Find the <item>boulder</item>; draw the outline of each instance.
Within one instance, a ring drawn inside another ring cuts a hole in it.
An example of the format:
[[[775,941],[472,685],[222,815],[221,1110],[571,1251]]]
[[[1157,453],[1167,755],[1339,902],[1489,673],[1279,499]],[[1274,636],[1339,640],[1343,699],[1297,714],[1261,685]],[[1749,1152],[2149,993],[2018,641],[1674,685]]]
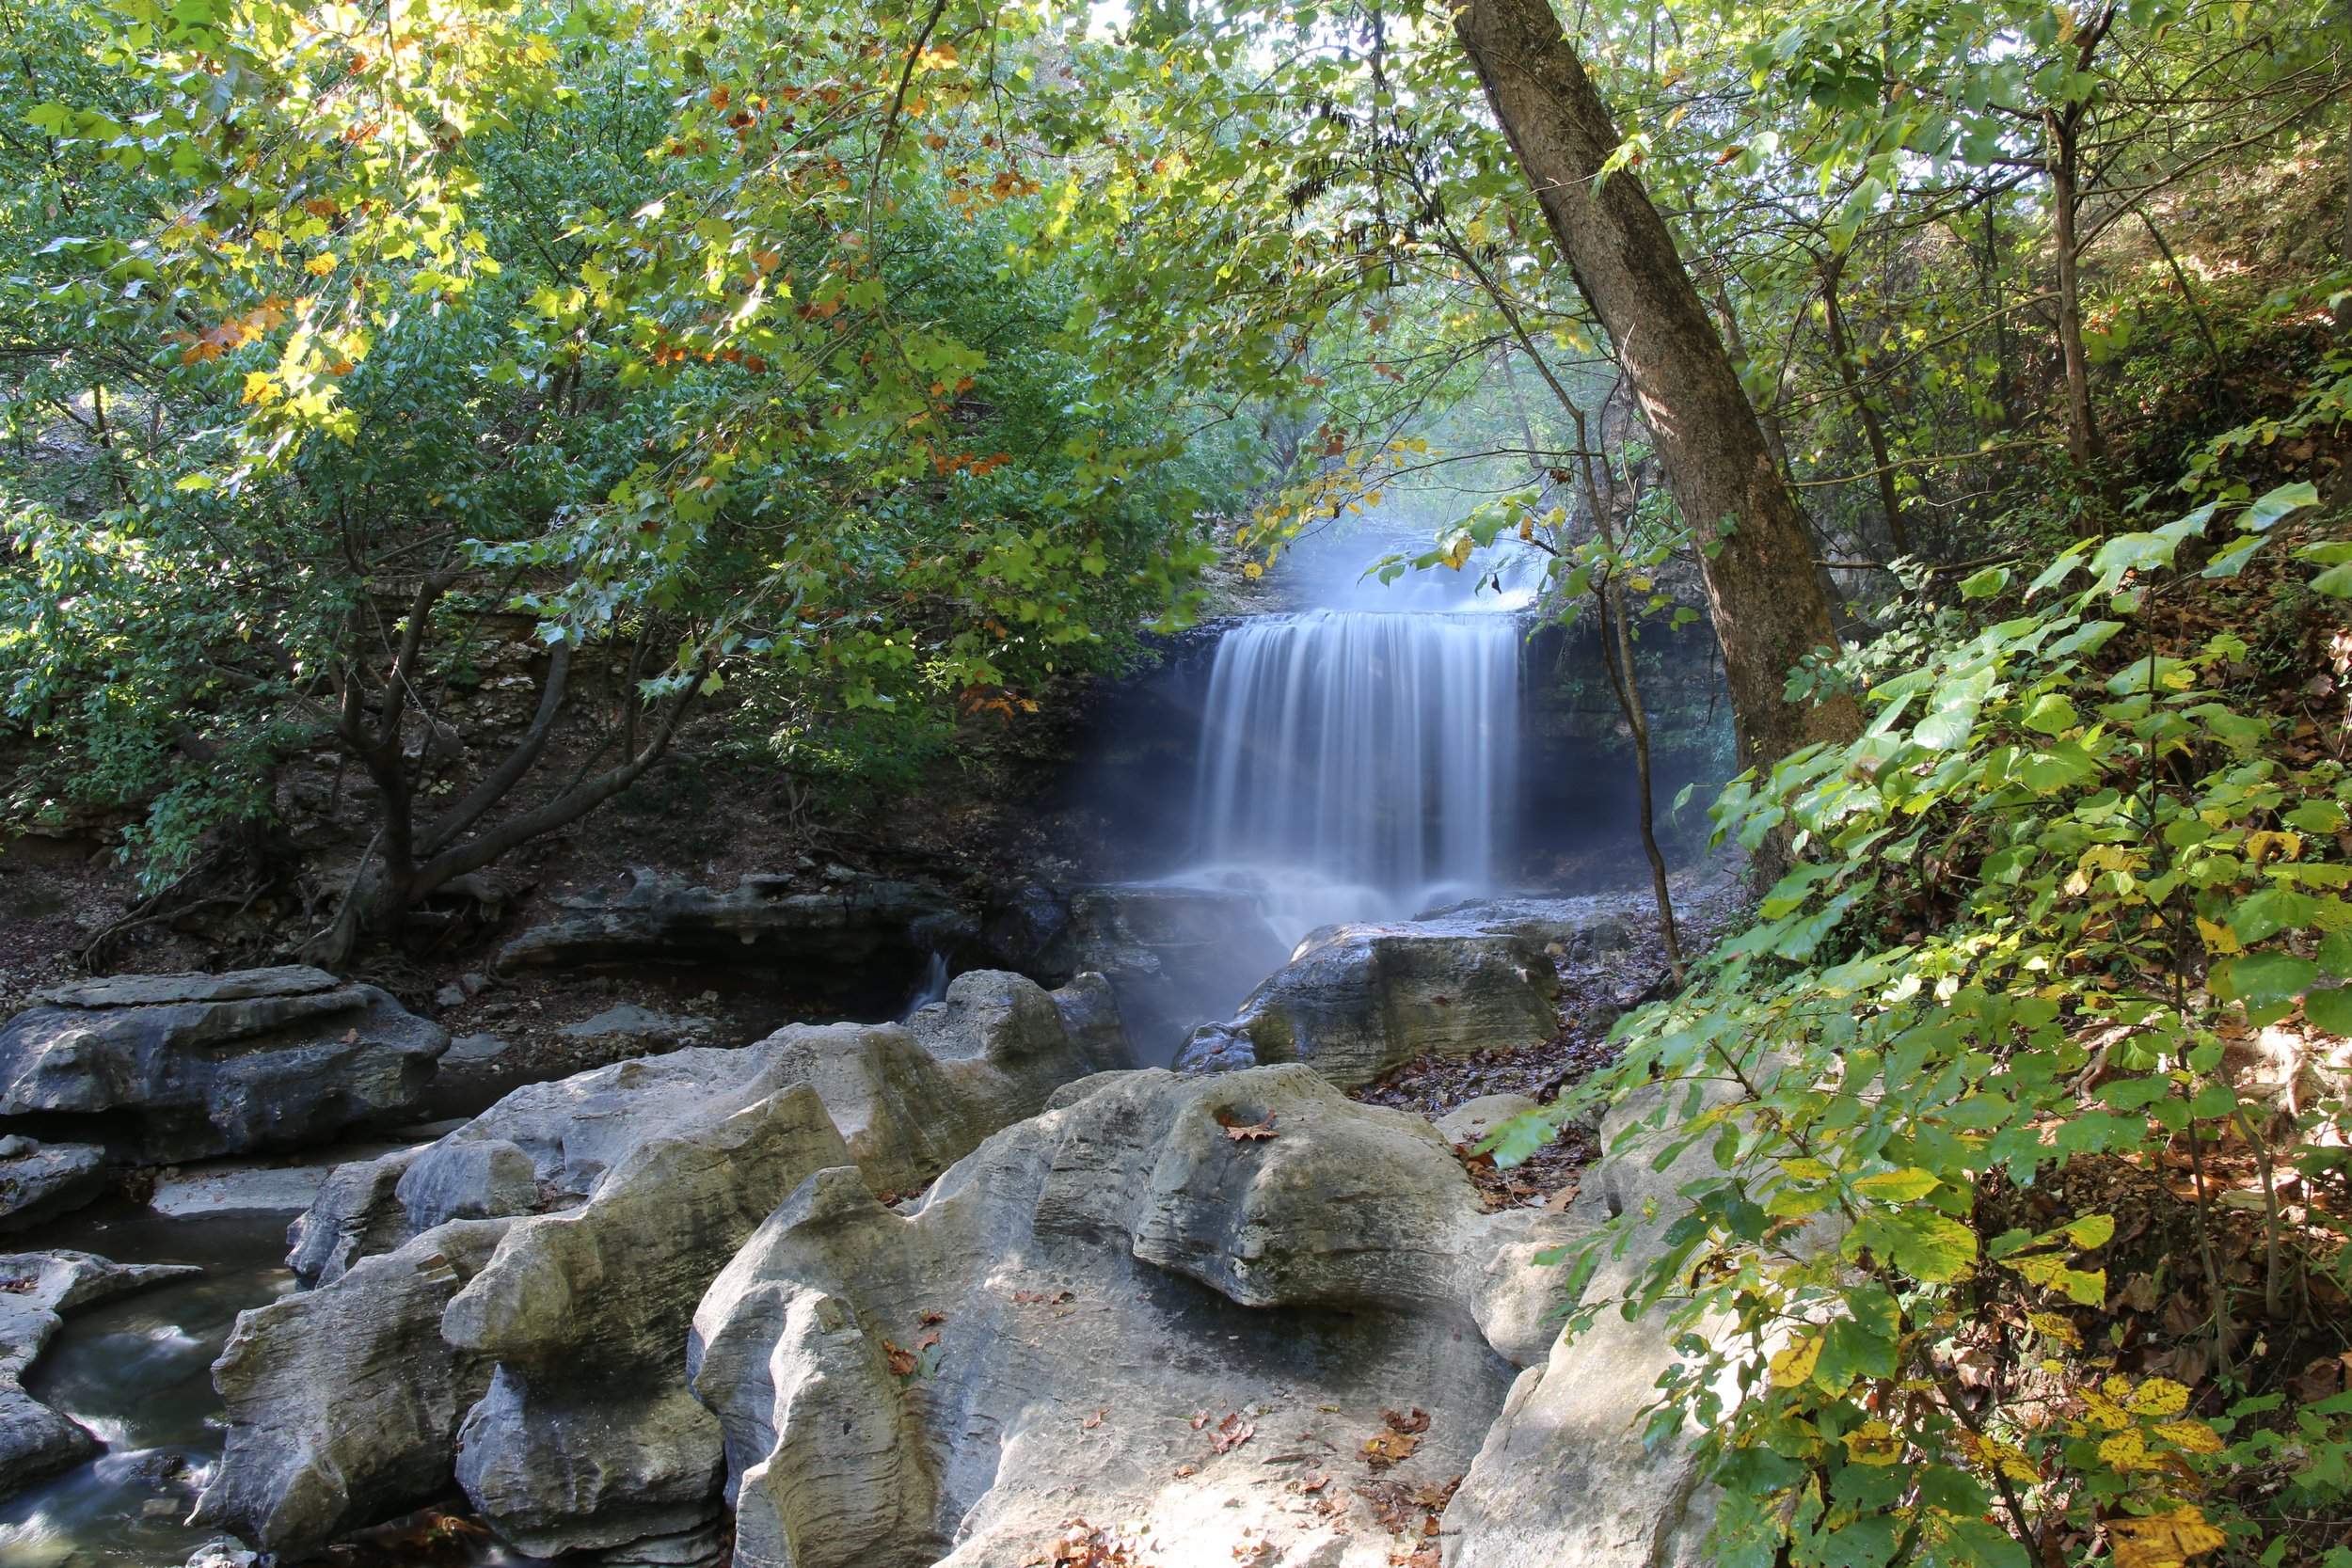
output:
[[[103,1446],[84,1427],[26,1394],[22,1378],[61,1324],[62,1312],[203,1272],[191,1266],[122,1265],[86,1252],[56,1251],[0,1255],[0,1499],[97,1455]]]
[[[788,876],[750,876],[724,892],[636,870],[631,887],[616,895],[566,898],[557,918],[527,929],[501,951],[496,966],[503,973],[524,968],[656,961],[755,965],[770,975],[832,995],[870,984],[901,995],[929,955],[914,934],[918,922],[960,915],[952,897],[930,883],[866,878],[857,874],[822,891],[798,891]]]
[[[481,1271],[512,1222],[502,1219],[453,1221],[429,1229],[390,1252],[357,1259],[328,1287],[294,1294],[244,1313],[212,1371],[229,1416],[225,1452],[199,1498],[193,1522],[227,1528],[266,1551],[290,1559],[310,1555],[346,1530],[419,1506],[449,1489],[449,1461],[459,1422],[490,1381],[487,1361],[446,1344],[438,1332],[439,1316],[451,1298]]]
[[[1457,1055],[1537,1045],[1559,1029],[1557,972],[1542,949],[1525,936],[1411,925],[1345,925],[1320,928],[1304,940],[1291,962],[1258,985],[1231,1022],[1196,1029],[1176,1063],[1182,1070],[1230,1070],[1261,1064],[1304,1062],[1342,1087],[1362,1086],[1426,1053]]]
[[[449,1036],[373,986],[344,983],[315,968],[291,966],[224,974],[112,977],[35,992],[36,1006],[0,1025],[0,1118],[39,1116],[44,1125],[83,1124],[122,1158],[156,1164],[323,1143],[352,1125],[412,1117]]]
[[[0,1136],[0,1231],[21,1229],[89,1203],[106,1190],[104,1149],[91,1144],[44,1144],[21,1135]]]
[[[1475,1097],[1432,1123],[1440,1135],[1456,1146],[1474,1147],[1500,1127],[1518,1116],[1540,1108],[1534,1099],[1515,1092]]]
[[[1532,1253],[1572,1233],[1563,1215],[1486,1212],[1457,1160],[1420,1117],[1348,1101],[1315,1073],[1295,1065],[1203,1079],[1155,1070],[1098,1076],[1065,1088],[1045,1113],[990,1138],[905,1215],[882,1206],[852,1168],[816,1173],[771,1216],[712,1285],[695,1316],[690,1356],[694,1390],[722,1423],[742,1568],[843,1568],[868,1562],[1002,1565],[1047,1549],[1076,1513],[1184,1544],[1186,1560],[1386,1564],[1393,1524],[1418,1541],[1431,1498],[1466,1466],[1503,1399],[1514,1368],[1546,1354],[1561,1273],[1528,1268]]]
[[[1449,1568],[1516,1568],[1532,1561],[1576,1563],[1581,1568],[1706,1568],[1717,1495],[1694,1453],[1693,1429],[1654,1446],[1644,1439],[1658,1377],[1677,1360],[1662,1313],[1629,1323],[1607,1310],[1573,1340],[1556,1342],[1542,1363],[1522,1371],[1457,1493],[1447,1521],[1461,1530],[1460,1550],[1448,1556]],[[1588,1171],[1569,1213],[1587,1227],[1624,1214],[1650,1214],[1623,1250],[1602,1261],[1584,1290],[1603,1299],[1629,1294],[1645,1267],[1666,1248],[1665,1233],[1689,1207],[1678,1192],[1691,1181],[1718,1172],[1707,1139],[1659,1169],[1657,1133],[1617,1144],[1632,1122],[1656,1105],[1661,1089],[1641,1092],[1603,1120],[1602,1142],[1616,1151]],[[1719,1089],[1708,1096],[1710,1108],[1729,1098]],[[1738,1400],[1737,1388],[1724,1388],[1725,1402]]]
[[[457,1480],[491,1526],[533,1556],[597,1549],[619,1560],[694,1561],[716,1547],[722,1454],[717,1421],[684,1391],[683,1354],[690,1318],[705,1288],[766,1215],[813,1170],[857,1164],[883,1193],[922,1186],[999,1126],[1040,1110],[1056,1088],[1122,1050],[1099,981],[1050,994],[1018,975],[974,971],[907,1025],[795,1025],[743,1049],[691,1048],[522,1088],[431,1146],[339,1168],[290,1233],[292,1265],[310,1291],[245,1315],[215,1374],[230,1412],[228,1449],[200,1513],[286,1557],[426,1501]],[[393,1386],[405,1386],[389,1417],[377,1406]],[[472,1248],[464,1260],[447,1256],[455,1237]]]

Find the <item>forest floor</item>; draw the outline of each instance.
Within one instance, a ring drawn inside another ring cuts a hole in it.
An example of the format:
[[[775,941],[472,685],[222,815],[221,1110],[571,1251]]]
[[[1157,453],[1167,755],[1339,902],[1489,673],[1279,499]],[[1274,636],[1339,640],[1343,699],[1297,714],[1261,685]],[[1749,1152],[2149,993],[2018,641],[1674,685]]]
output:
[[[1614,1058],[1609,1034],[1626,1011],[1671,992],[1674,981],[1653,898],[1630,892],[1616,898],[1629,940],[1622,945],[1552,954],[1562,985],[1560,1028],[1540,1044],[1463,1056],[1429,1053],[1369,1085],[1350,1092],[1352,1099],[1438,1118],[1478,1098],[1515,1093],[1546,1103]],[[1519,1165],[1500,1169],[1490,1156],[1464,1150],[1464,1164],[1491,1209],[1533,1204],[1562,1210],[1574,1198],[1582,1171],[1602,1153],[1597,1126],[1570,1125],[1554,1140]],[[1670,889],[1680,948],[1687,960],[1702,955],[1744,922],[1755,901],[1740,868],[1719,860],[1675,875]]]

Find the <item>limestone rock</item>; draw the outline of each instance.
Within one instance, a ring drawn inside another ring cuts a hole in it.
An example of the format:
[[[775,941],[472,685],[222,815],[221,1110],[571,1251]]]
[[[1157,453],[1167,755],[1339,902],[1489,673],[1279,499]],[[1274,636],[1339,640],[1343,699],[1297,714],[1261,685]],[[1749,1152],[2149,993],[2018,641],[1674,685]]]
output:
[[[1446,1522],[1461,1530],[1459,1553],[1449,1557],[1450,1568],[1515,1568],[1532,1561],[1574,1562],[1581,1568],[1705,1568],[1716,1496],[1693,1454],[1691,1434],[1651,1448],[1643,1439],[1657,1377],[1677,1359],[1661,1316],[1629,1323],[1606,1311],[1571,1342],[1555,1342],[1546,1361],[1522,1372],[1455,1497]],[[1663,1248],[1663,1234],[1688,1206],[1676,1196],[1683,1185],[1717,1169],[1705,1139],[1662,1169],[1654,1168],[1655,1135],[1621,1149],[1588,1172],[1571,1212],[1588,1226],[1655,1204],[1656,1213],[1621,1257],[1604,1261],[1585,1290],[1601,1297],[1629,1293],[1642,1268]],[[1659,1091],[1652,1088],[1604,1121],[1603,1142],[1612,1148],[1633,1119],[1655,1103]]]
[[[956,914],[956,905],[945,892],[928,883],[862,878],[857,873],[822,892],[796,892],[791,878],[755,875],[723,892],[639,871],[630,888],[616,896],[570,898],[557,918],[524,931],[499,953],[499,970],[620,962],[674,961],[751,964],[829,992],[853,985],[880,963],[903,962],[910,978],[924,959],[913,932],[917,922]]]
[[[1304,941],[1291,961],[1252,991],[1233,1021],[1195,1031],[1177,1065],[1186,1070],[1214,1070],[1280,1062],[1305,1062],[1343,1088],[1370,1083],[1426,1052],[1454,1055],[1536,1045],[1557,1031],[1558,974],[1540,947],[1524,936],[1408,925],[1348,925],[1319,928]]]
[[[718,1540],[722,1454],[717,1421],[685,1392],[683,1354],[691,1315],[705,1288],[759,1223],[813,1170],[859,1164],[879,1191],[921,1187],[999,1126],[1040,1110],[1057,1088],[1121,1049],[1116,1016],[1098,982],[1050,994],[1018,975],[974,971],[909,1027],[798,1024],[743,1049],[691,1048],[521,1088],[431,1146],[338,1168],[290,1235],[292,1266],[315,1290],[245,1317],[215,1376],[230,1407],[231,1438],[204,1514],[285,1555],[428,1500],[456,1479],[493,1527],[533,1555],[599,1549],[620,1560],[691,1561]],[[488,1239],[460,1261],[426,1264],[453,1236]],[[405,1381],[405,1402],[386,1414],[382,1390]],[[330,1370],[343,1355],[361,1362],[348,1374]]]
[[[82,1426],[24,1393],[23,1377],[59,1327],[63,1312],[202,1272],[191,1266],[122,1265],[86,1252],[57,1251],[0,1255],[0,1499],[98,1454],[103,1446]]]
[[[1432,1123],[1440,1135],[1455,1146],[1474,1146],[1503,1124],[1523,1114],[1539,1108],[1535,1100],[1518,1093],[1502,1093],[1473,1098]]]
[[[767,1221],[703,1298],[690,1352],[695,1390],[723,1424],[742,1568],[932,1561],[966,1568],[1022,1560],[1079,1513],[1201,1546],[1197,1561],[1264,1542],[1274,1561],[1384,1564],[1392,1544],[1346,1483],[1366,1480],[1364,1442],[1426,1416],[1388,1477],[1408,1489],[1459,1474],[1502,1401],[1514,1363],[1541,1357],[1558,1272],[1525,1269],[1526,1251],[1569,1234],[1561,1216],[1485,1213],[1458,1162],[1421,1118],[1348,1101],[1311,1070],[1286,1067],[1200,1080],[1156,1070],[1093,1077],[1062,1090],[1047,1112],[994,1136],[943,1178],[910,1216],[882,1208],[852,1169],[818,1172]]]
[[[44,1144],[21,1136],[0,1137],[0,1231],[21,1229],[87,1204],[105,1191],[104,1152],[100,1146],[82,1144]]]
[[[213,1373],[230,1418],[224,1455],[199,1499],[194,1521],[227,1528],[268,1552],[291,1559],[309,1555],[347,1530],[420,1505],[445,1490],[458,1423],[490,1381],[487,1360],[446,1344],[437,1329],[449,1299],[485,1266],[511,1220],[457,1220],[430,1229],[391,1252],[357,1260],[331,1284],[244,1312]]]
[[[63,1117],[84,1121],[106,1142],[139,1163],[164,1163],[320,1143],[356,1123],[412,1117],[449,1036],[372,986],[343,984],[321,970],[293,966],[226,974],[113,977],[35,993],[37,1005],[0,1026],[0,1117],[39,1115],[51,1126]]]

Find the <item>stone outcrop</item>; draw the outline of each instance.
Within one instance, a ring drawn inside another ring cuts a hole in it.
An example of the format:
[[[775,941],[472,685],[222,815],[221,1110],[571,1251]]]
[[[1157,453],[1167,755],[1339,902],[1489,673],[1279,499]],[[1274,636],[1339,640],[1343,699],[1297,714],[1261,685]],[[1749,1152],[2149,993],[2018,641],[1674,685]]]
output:
[[[815,1169],[857,1165],[880,1193],[922,1186],[998,1127],[1039,1111],[1057,1086],[1122,1054],[1099,980],[1050,994],[1017,975],[974,971],[910,1025],[793,1026],[744,1049],[691,1048],[520,1089],[438,1143],[339,1169],[291,1232],[293,1267],[315,1289],[245,1315],[215,1374],[231,1418],[226,1455],[198,1513],[289,1558],[431,1497],[455,1479],[494,1528],[534,1556],[598,1549],[619,1561],[697,1560],[716,1543],[722,1456],[717,1421],[685,1392],[683,1360],[689,1318],[705,1288],[766,1215]]]
[[[1572,1340],[1554,1343],[1545,1360],[1520,1373],[1447,1513],[1447,1524],[1459,1531],[1459,1551],[1448,1556],[1449,1568],[1518,1568],[1534,1561],[1574,1563],[1581,1568],[1707,1568],[1716,1497],[1694,1454],[1691,1432],[1653,1447],[1643,1440],[1659,1376],[1677,1360],[1662,1314],[1629,1323],[1606,1310]],[[1589,1170],[1569,1216],[1582,1228],[1626,1214],[1650,1214],[1620,1256],[1604,1259],[1584,1289],[1601,1299],[1629,1294],[1644,1268],[1664,1249],[1664,1234],[1688,1206],[1677,1196],[1683,1185],[1718,1171],[1705,1139],[1661,1169],[1656,1166],[1657,1135],[1649,1133]],[[1660,1091],[1652,1088],[1604,1118],[1603,1146],[1613,1148],[1635,1120],[1655,1107]]]
[[[80,1207],[100,1196],[106,1188],[104,1149],[91,1144],[45,1144],[19,1135],[0,1136],[0,1231],[19,1230]]]
[[[792,879],[779,876],[747,876],[732,890],[721,891],[640,871],[628,890],[612,896],[585,895],[564,900],[558,917],[526,930],[501,949],[499,970],[647,961],[754,965],[790,983],[832,993],[856,985],[878,972],[902,968],[911,980],[927,955],[916,932],[920,923],[959,917],[949,895],[930,883],[858,878],[820,891],[801,891]]]
[[[844,1568],[862,1563],[1003,1564],[1027,1560],[1080,1514],[1184,1544],[1190,1560],[1367,1565],[1390,1562],[1391,1523],[1418,1532],[1426,1514],[1398,1498],[1439,1494],[1477,1450],[1516,1368],[1546,1354],[1562,1274],[1529,1267],[1534,1251],[1569,1234],[1569,1221],[1526,1210],[1489,1215],[1450,1149],[1419,1117],[1348,1101],[1315,1073],[1295,1066],[1198,1079],[1157,1070],[1094,1077],[1064,1089],[1050,1111],[993,1136],[904,1215],[879,1204],[853,1169],[820,1171],[791,1196],[713,1284],[694,1319],[693,1389],[721,1418],[743,1568]],[[1354,1487],[1391,1481],[1389,1521]]]
[[[1185,1070],[1228,1070],[1272,1063],[1306,1063],[1343,1088],[1369,1084],[1424,1053],[1458,1055],[1539,1044],[1558,1030],[1558,973],[1541,946],[1525,935],[1428,925],[1344,925],[1319,928],[1303,942],[1291,961],[1253,990],[1232,1022],[1203,1026],[1189,1038],[1176,1065]]]
[[[42,1130],[76,1126],[119,1157],[140,1163],[167,1163],[319,1143],[354,1125],[412,1117],[449,1036],[373,986],[343,983],[320,969],[288,966],[222,974],[112,977],[35,992],[36,1006],[0,1025],[0,1118],[37,1117]]]
[[[77,1423],[29,1396],[23,1388],[23,1377],[61,1324],[62,1312],[203,1272],[189,1266],[122,1265],[85,1252],[58,1251],[0,1255],[0,1499],[96,1455],[103,1448],[96,1437]]]

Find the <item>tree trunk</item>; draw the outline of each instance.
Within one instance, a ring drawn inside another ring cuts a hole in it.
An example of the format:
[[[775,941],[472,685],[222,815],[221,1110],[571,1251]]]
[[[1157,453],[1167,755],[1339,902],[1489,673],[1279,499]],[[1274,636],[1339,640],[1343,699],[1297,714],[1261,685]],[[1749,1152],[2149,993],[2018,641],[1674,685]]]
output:
[[[1836,641],[1831,608],[1815,577],[1808,531],[1772,460],[1733,366],[1661,217],[1629,170],[1597,179],[1619,136],[1547,0],[1470,0],[1454,16],[1455,29],[1580,289],[1608,332],[1653,436],[1674,497],[1701,546],[1705,583],[1725,668],[1741,759],[1765,766],[1809,743],[1853,734],[1858,712],[1849,699],[1820,706],[1786,701],[1783,682],[1800,657]]]
[[[2083,341],[2077,263],[2078,164],[2079,110],[2071,109],[2049,116],[2053,228],[2057,264],[2058,327],[2069,413],[2069,453],[2078,466],[2088,466],[2101,456],[2103,448],[2090,401],[2087,353]]]
[[[1911,546],[1899,507],[1899,500],[1890,451],[1881,421],[1861,383],[1859,371],[1845,326],[1838,292],[1846,255],[1836,252],[1822,266],[1822,288],[1828,342],[1842,389],[1862,425],[1872,460],[1883,515],[1896,554],[1909,555]]]

